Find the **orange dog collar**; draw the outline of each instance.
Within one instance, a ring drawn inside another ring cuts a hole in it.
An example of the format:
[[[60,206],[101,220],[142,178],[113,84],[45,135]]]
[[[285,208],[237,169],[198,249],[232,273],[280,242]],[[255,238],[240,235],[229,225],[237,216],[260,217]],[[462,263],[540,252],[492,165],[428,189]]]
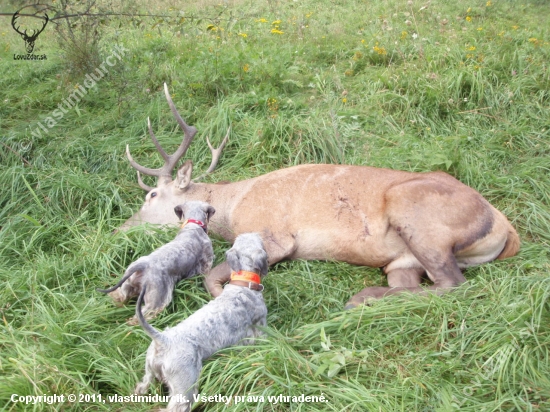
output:
[[[260,282],[261,282],[260,276],[256,273],[242,270],[237,272],[232,272],[229,284],[248,288],[252,290],[259,291],[259,292],[263,291],[264,287]]]
[[[259,275],[257,273],[248,271],[241,270],[241,271],[231,273],[231,280],[250,282],[257,283],[255,284],[259,284],[261,283],[261,279]]]

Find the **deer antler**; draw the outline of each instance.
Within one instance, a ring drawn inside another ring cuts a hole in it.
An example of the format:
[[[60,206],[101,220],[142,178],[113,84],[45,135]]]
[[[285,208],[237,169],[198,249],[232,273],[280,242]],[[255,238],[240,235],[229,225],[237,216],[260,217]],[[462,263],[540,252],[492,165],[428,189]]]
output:
[[[19,12],[15,12],[12,18],[12,23],[11,21],[12,26],[16,32],[22,36],[26,36],[26,31],[24,32],[22,32],[19,30],[20,26],[19,24],[16,28],[16,23],[19,16]]]
[[[149,191],[153,189],[143,183],[139,172],[152,176],[158,177],[158,181],[157,186],[166,185],[172,181],[172,173],[179,160],[184,156],[197,132],[196,127],[187,125],[178,112],[169,93],[166,83],[164,83],[164,89],[167,101],[173,114],[184,133],[184,138],[182,142],[175,152],[171,155],[167,154],[158,141],[153,131],[149,117],[148,119],[148,128],[149,134],[155,146],[165,161],[165,163],[162,167],[157,169],[147,168],[138,164],[132,157],[129,150],[129,146],[126,147],[126,153],[130,163],[138,172],[138,182],[143,189]]]
[[[140,165],[134,160],[130,153],[129,145],[126,146],[126,153],[132,167],[137,170],[138,180],[140,187],[149,192],[154,188],[145,184],[141,178],[140,172],[147,175],[154,176],[158,178],[157,186],[162,186],[172,182],[172,173],[178,162],[186,153],[193,139],[197,132],[196,128],[185,123],[177,110],[169,93],[166,83],[164,83],[164,89],[166,98],[170,108],[177,122],[184,133],[184,138],[182,142],[175,152],[171,155],[167,154],[158,141],[153,131],[149,117],[147,120],[149,134],[155,146],[165,162],[163,166],[157,169],[148,168]],[[220,155],[228,140],[230,132],[230,127],[225,137],[219,147],[215,149],[211,144],[207,136],[207,142],[212,154],[212,160],[210,165],[206,172],[194,181],[197,181],[203,178],[214,170],[219,160]]]
[[[197,178],[192,181],[196,182],[199,181],[214,171],[216,167],[220,157],[221,153],[225,146],[228,140],[231,128],[229,126],[227,133],[219,147],[216,149],[214,149],[210,142],[207,136],[207,143],[209,147],[212,154],[212,160],[210,165],[206,172]]]
[[[31,54],[34,48],[34,43],[39,35],[45,28],[49,20],[49,17],[47,13],[44,13],[44,16],[38,17],[44,20],[42,28],[38,29],[32,29],[32,35],[27,35],[27,29],[23,32],[20,31],[20,24],[16,28],[17,21],[20,16],[19,12],[17,12],[13,15],[11,24],[15,31],[22,36],[26,44],[27,52]]]

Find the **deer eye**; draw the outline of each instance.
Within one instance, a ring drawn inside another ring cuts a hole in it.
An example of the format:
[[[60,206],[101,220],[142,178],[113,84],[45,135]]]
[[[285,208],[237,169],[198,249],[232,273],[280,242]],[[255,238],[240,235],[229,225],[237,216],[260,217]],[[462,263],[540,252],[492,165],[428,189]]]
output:
[[[150,197],[152,198],[157,196],[157,192],[151,192]]]

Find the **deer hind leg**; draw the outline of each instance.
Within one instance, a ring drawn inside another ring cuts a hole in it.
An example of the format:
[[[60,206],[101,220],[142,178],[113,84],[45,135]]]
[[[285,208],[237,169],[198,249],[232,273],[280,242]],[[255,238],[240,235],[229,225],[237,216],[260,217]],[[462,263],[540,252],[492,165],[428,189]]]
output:
[[[422,280],[422,276],[425,272],[424,268],[420,267],[416,268],[397,268],[386,271],[387,274],[389,287],[368,287],[353,296],[345,305],[345,310],[350,309],[362,304],[367,304],[373,300],[379,299],[387,295],[402,292],[420,290],[420,284]]]
[[[418,265],[401,265],[401,268],[414,266],[423,268],[433,284],[425,289],[415,286],[395,284],[394,288],[376,288],[360,292],[360,296],[352,298],[348,304],[354,306],[369,299],[402,292],[423,293],[430,291],[439,294],[466,282],[454,255],[473,247],[482,239],[490,240],[495,236],[491,235],[494,224],[494,215],[491,206],[481,195],[448,175],[442,174],[431,175],[411,180],[395,186],[386,192],[386,214],[392,231],[400,237],[406,247],[404,262],[416,260]],[[395,260],[386,267],[388,275],[394,269],[399,269],[400,265]]]
[[[465,279],[452,253],[434,253],[433,251],[425,256],[419,256],[418,260],[422,263],[422,268],[410,268],[406,269],[400,268],[387,270],[389,287],[369,287],[364,289],[352,297],[346,304],[345,309],[350,309],[362,304],[367,304],[372,301],[387,296],[406,292],[422,294],[426,292],[440,294],[465,282]],[[421,278],[425,271],[433,284],[425,288],[420,286]]]

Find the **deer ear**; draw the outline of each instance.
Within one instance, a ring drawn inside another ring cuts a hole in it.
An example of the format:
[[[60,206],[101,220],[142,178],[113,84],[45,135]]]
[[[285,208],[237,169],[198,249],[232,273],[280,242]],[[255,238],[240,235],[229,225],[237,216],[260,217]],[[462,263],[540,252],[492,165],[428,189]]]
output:
[[[191,160],[186,160],[182,166],[178,169],[176,179],[176,187],[180,189],[180,190],[184,190],[188,188],[188,187],[191,182],[191,177],[193,165]]]

